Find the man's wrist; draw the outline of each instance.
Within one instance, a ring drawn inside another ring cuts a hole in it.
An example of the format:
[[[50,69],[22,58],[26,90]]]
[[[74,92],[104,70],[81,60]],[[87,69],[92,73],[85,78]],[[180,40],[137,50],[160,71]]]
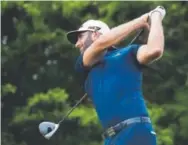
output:
[[[155,19],[159,19],[162,20],[162,15],[160,11],[153,11],[150,16],[151,20]]]
[[[145,27],[147,22],[141,17],[137,18],[135,20],[136,26],[135,24],[135,29],[139,29]]]

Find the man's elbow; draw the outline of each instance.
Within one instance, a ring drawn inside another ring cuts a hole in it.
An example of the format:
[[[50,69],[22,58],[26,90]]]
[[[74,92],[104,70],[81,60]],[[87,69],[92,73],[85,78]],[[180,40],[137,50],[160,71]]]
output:
[[[84,66],[90,67],[95,64],[95,63],[99,61],[99,60],[103,54],[104,50],[103,46],[103,42],[101,41],[96,40],[95,42],[91,44],[91,46],[87,49],[86,50],[84,53],[83,58],[83,62]]]
[[[142,63],[144,64],[148,64],[153,62],[161,58],[163,54],[163,49],[153,49],[152,51],[148,51],[146,55],[145,56],[145,60],[144,58]]]
[[[162,48],[157,48],[155,49],[151,49],[153,50],[149,53],[149,57],[156,59],[160,58],[161,57],[162,57],[164,49]]]

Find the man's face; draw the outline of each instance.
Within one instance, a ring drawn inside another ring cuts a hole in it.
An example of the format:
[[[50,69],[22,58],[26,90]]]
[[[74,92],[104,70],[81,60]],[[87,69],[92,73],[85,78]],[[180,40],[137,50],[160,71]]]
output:
[[[82,32],[78,34],[78,38],[76,44],[74,45],[78,48],[79,48],[80,51],[83,55],[84,52],[93,42],[92,36],[93,32],[87,31],[86,32]]]

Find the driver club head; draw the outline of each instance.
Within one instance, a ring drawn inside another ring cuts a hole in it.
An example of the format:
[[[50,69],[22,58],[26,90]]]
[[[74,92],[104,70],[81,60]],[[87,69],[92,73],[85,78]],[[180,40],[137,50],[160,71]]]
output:
[[[50,139],[57,130],[59,128],[59,124],[56,124],[52,122],[43,122],[39,124],[39,131],[46,139]]]

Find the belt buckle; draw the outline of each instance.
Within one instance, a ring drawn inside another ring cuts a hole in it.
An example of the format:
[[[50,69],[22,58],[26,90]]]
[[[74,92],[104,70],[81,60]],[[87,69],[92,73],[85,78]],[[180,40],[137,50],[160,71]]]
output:
[[[103,134],[102,132],[102,138],[105,139],[105,138],[114,136],[116,133],[113,127],[108,128]]]
[[[114,136],[116,133],[113,127],[109,127],[111,128],[108,128],[106,132],[109,137]]]

